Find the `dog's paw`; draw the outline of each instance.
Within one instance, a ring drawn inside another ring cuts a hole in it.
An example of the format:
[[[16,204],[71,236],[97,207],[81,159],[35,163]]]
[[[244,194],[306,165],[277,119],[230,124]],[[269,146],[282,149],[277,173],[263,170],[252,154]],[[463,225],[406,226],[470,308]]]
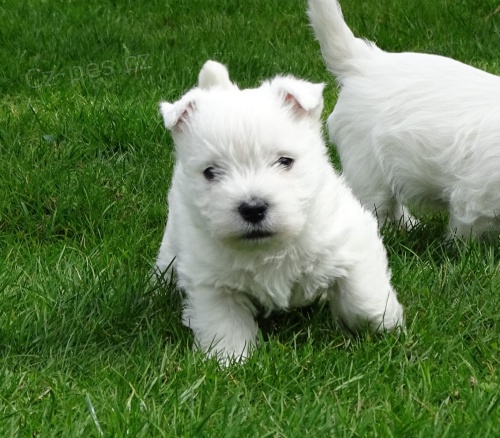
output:
[[[249,344],[243,343],[240,348],[235,348],[231,346],[226,346],[221,342],[202,348],[196,340],[192,349],[201,350],[205,355],[206,359],[215,358],[221,367],[225,368],[234,365],[241,365],[246,362],[255,346],[254,344]]]

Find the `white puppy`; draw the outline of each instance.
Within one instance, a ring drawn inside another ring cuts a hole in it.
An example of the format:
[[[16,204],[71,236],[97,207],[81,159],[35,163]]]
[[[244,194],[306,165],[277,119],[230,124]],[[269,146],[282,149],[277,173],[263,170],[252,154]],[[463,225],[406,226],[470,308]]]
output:
[[[169,217],[156,264],[156,271],[168,277],[170,264],[176,272],[179,286],[186,294],[183,322],[193,330],[197,346],[224,361],[246,359],[257,338],[256,306],[269,310],[289,308],[309,303],[326,291],[335,319],[350,330],[368,329],[392,329],[402,323],[402,309],[391,286],[386,256],[373,215],[362,207],[330,165],[321,133],[322,84],[313,84],[290,77],[277,77],[255,89],[241,90],[231,83],[225,66],[209,60],[200,72],[199,87],[191,90],[175,103],[161,103],[161,111],[166,127],[171,130],[175,146],[176,164],[168,200]]]
[[[331,139],[338,147],[344,174],[354,193],[367,208],[376,211],[381,226],[387,219],[415,221],[404,209],[403,204],[426,209],[448,209],[450,213],[450,233],[465,237],[487,233],[494,235],[500,230],[500,78],[448,58],[434,55],[411,53],[386,53],[372,43],[356,38],[345,23],[337,0],[309,0],[309,16],[327,65],[340,84],[338,102],[328,120],[328,126]]]

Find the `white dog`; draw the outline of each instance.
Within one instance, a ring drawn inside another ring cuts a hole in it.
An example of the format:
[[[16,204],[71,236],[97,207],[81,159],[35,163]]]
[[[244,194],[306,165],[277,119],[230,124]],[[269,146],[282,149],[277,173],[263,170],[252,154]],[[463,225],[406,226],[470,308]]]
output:
[[[402,204],[429,209],[448,209],[450,213],[449,232],[464,237],[498,233],[500,229],[500,78],[448,58],[434,55],[411,53],[386,53],[371,43],[355,37],[344,21],[339,5],[336,0],[309,0],[309,16],[327,65],[340,84],[338,102],[328,120],[331,141],[337,145],[346,179],[364,206],[377,213],[380,226],[388,219],[414,221]]]
[[[352,331],[368,328],[373,330],[392,329],[403,323],[402,309],[391,286],[386,256],[373,215],[362,207],[330,165],[321,133],[322,84],[313,84],[290,77],[277,77],[255,89],[241,90],[230,82],[225,66],[209,60],[199,74],[199,87],[191,90],[175,103],[161,103],[161,111],[166,127],[171,130],[175,145],[176,163],[169,198],[169,217],[156,264],[156,271],[168,277],[170,265],[176,270],[179,285],[186,295],[183,323],[193,330],[197,346],[224,361],[245,359],[256,341],[257,325],[254,319],[258,305],[268,311],[307,304],[326,291],[335,319]]]

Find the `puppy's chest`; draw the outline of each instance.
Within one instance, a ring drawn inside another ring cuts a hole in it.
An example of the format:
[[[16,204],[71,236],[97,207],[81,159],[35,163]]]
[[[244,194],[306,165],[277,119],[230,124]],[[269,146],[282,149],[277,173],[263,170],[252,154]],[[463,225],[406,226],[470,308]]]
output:
[[[253,269],[241,269],[237,274],[233,283],[230,287],[236,292],[245,293],[253,297],[264,307],[269,310],[299,307],[310,303],[334,283],[334,274],[324,272],[316,262],[295,264],[290,266],[276,266],[272,264],[262,265]]]

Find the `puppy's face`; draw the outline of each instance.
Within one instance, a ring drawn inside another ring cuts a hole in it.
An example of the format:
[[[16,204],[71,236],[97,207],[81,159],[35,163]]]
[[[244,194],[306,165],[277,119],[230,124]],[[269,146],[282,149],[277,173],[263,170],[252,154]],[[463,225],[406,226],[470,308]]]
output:
[[[256,89],[248,90],[213,88],[208,90],[196,89],[187,94],[177,111],[180,115],[172,129],[177,154],[176,178],[184,200],[195,223],[213,237],[233,246],[259,247],[288,241],[300,233],[305,224],[321,180],[321,170],[326,159],[318,118],[321,111],[321,87],[290,78],[279,78]],[[173,110],[171,104],[161,110]]]

